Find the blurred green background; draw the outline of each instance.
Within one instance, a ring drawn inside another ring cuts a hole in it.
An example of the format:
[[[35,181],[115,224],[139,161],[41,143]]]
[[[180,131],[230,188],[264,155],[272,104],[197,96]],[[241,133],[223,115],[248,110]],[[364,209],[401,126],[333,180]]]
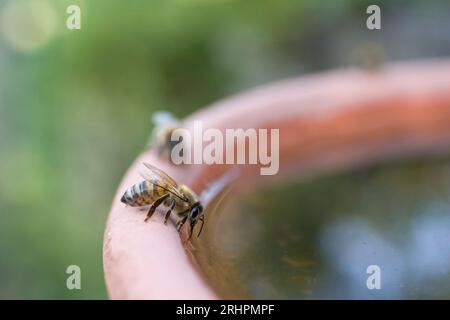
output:
[[[209,0],[138,1],[100,0],[91,1],[63,0],[0,0],[0,298],[106,298],[102,267],[102,242],[104,225],[113,195],[124,171],[146,144],[151,128],[150,116],[156,110],[168,110],[180,118],[214,101],[262,83],[319,70],[365,64],[368,47],[385,61],[424,57],[446,56],[450,54],[448,1],[313,1]],[[375,3],[382,7],[382,31],[369,31],[366,27],[366,6]],[[66,289],[66,267],[72,264],[80,265],[82,273],[82,291]],[[82,11],[82,30],[68,30],[65,25],[68,4],[78,4]]]

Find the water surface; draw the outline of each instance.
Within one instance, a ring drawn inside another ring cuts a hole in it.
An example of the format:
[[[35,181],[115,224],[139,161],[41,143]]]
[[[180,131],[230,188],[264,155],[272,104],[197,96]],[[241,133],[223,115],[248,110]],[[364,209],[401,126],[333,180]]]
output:
[[[225,298],[281,298],[294,299],[323,298],[361,299],[382,298],[450,298],[450,160],[436,159],[386,164],[258,190],[250,194],[233,193],[214,214],[207,212],[207,228],[197,244],[195,254],[204,273],[218,293]],[[366,269],[371,265],[379,266],[381,273],[381,289],[368,289],[367,280],[369,276]]]

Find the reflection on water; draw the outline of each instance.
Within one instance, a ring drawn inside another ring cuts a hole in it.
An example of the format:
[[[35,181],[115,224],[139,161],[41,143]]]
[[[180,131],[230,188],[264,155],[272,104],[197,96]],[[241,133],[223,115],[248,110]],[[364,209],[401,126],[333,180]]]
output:
[[[196,244],[195,254],[204,273],[220,295],[226,298],[342,298],[347,299],[396,298],[450,298],[450,161],[436,160],[393,164],[325,177],[290,185],[261,190],[252,194],[236,194],[223,204],[221,212],[208,215],[206,232]],[[367,267],[371,265],[378,265],[381,270],[381,289],[368,290],[366,282],[368,277]]]

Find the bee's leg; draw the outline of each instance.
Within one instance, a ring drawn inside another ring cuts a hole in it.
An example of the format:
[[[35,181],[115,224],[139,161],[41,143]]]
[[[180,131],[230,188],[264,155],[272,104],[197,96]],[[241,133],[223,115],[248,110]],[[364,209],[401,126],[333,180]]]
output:
[[[177,226],[177,231],[179,232],[182,226],[183,226],[187,219],[187,215],[185,216],[178,221]]]
[[[151,217],[158,206],[162,204],[165,199],[170,195],[166,193],[166,194],[157,199],[152,205],[149,210],[145,219],[146,222]]]
[[[171,212],[174,208],[176,204],[175,200],[172,200],[171,205],[170,203],[169,209],[166,213],[164,219],[164,224],[167,224],[167,220],[169,219]]]

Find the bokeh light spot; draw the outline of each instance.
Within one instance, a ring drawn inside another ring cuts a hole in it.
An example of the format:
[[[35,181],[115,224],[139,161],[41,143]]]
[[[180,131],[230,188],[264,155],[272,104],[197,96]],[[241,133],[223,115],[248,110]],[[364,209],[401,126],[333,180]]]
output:
[[[33,0],[14,0],[7,3],[0,14],[0,27],[3,40],[8,46],[17,51],[25,53],[34,51],[43,47],[49,43],[55,34],[56,28],[56,14],[54,9],[48,1],[44,0],[39,1]]]

